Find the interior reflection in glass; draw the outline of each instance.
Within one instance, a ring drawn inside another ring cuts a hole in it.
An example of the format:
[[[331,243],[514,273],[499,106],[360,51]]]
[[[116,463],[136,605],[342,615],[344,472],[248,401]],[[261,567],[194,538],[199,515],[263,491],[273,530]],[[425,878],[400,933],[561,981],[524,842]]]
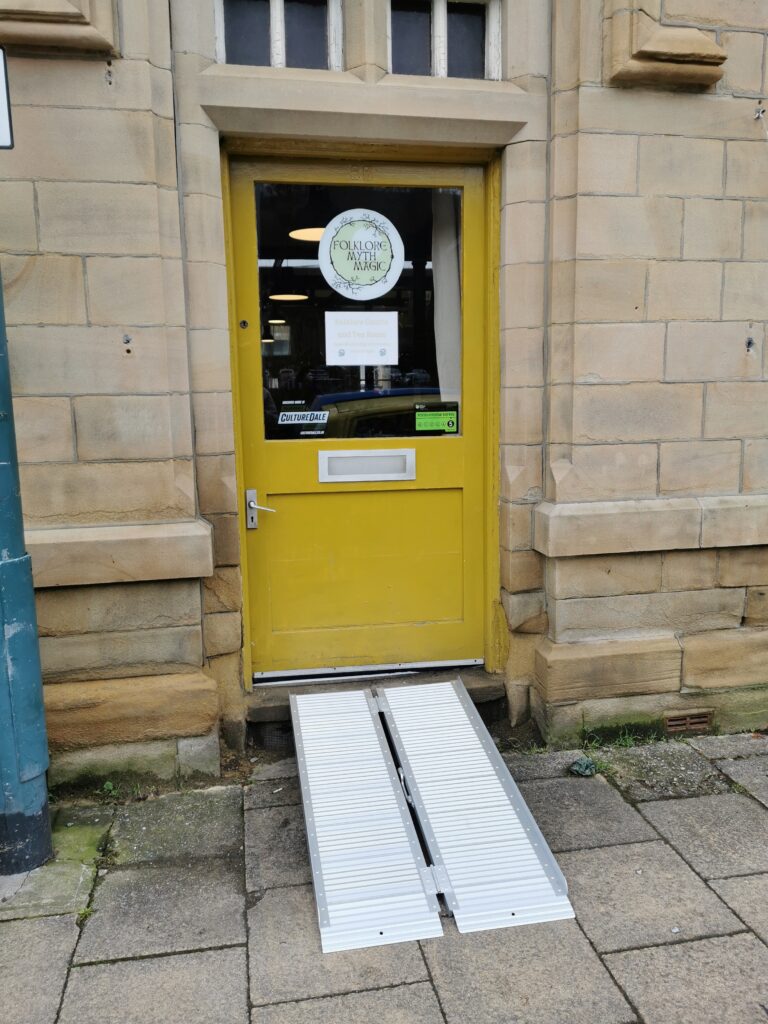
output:
[[[265,434],[268,439],[343,437],[375,438],[460,435],[461,348],[460,189],[384,188],[349,186],[258,184],[256,190]],[[404,266],[398,281],[389,292],[373,300],[357,301],[336,292],[325,280],[318,265],[318,242],[324,228],[337,214],[359,208],[375,211],[392,221],[404,243]],[[326,362],[325,312],[395,312],[398,318],[398,362],[386,365],[340,366]]]

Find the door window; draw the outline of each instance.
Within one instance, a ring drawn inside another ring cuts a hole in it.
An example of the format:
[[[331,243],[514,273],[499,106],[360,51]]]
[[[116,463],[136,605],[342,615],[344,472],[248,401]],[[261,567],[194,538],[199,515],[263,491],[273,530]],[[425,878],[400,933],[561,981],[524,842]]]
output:
[[[256,198],[265,438],[271,439],[457,436],[461,433],[461,193],[459,189],[266,184],[256,184]]]

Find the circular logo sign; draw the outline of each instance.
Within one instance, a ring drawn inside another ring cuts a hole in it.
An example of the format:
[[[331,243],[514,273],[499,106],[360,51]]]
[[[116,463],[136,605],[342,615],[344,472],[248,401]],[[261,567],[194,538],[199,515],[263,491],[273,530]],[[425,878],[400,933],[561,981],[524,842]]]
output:
[[[327,225],[319,244],[318,258],[321,271],[328,284],[335,290],[349,299],[363,301],[379,297],[392,289],[402,273],[404,261],[404,246],[398,231],[387,217],[367,209],[352,209],[337,215]]]

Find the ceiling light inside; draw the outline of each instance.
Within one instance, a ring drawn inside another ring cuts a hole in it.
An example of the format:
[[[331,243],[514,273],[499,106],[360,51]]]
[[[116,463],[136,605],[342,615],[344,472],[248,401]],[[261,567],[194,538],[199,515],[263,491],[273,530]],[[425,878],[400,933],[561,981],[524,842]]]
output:
[[[295,293],[277,293],[275,294],[270,294],[268,298],[272,301],[281,301],[285,302],[294,301],[304,301],[308,299],[308,295]]]
[[[269,325],[283,325],[287,322],[283,319],[271,319],[268,321]]]
[[[325,230],[325,227],[309,227],[305,228],[295,229],[289,232],[289,237],[299,241],[312,242],[319,242]]]

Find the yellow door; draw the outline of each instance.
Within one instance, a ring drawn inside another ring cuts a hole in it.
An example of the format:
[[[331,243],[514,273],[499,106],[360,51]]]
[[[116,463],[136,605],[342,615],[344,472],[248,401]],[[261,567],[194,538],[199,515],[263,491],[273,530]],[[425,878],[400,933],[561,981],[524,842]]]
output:
[[[484,171],[475,167],[270,161],[238,160],[231,165],[231,227],[234,257],[233,321],[235,325],[242,499],[250,498],[243,538],[253,677],[367,666],[483,661],[485,618],[485,376],[487,280]]]

